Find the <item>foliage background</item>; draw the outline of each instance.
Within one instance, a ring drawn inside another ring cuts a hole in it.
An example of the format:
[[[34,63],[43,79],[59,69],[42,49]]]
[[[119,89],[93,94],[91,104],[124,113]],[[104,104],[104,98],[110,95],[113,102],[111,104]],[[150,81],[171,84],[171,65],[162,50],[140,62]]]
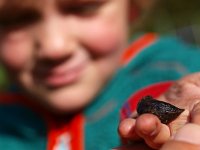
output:
[[[138,2],[141,1],[151,2],[155,4],[151,5],[148,5],[151,7],[144,9],[144,11],[143,16],[137,26],[133,26],[133,30],[139,31],[152,32],[156,32],[162,34],[173,34],[185,41],[192,44],[200,45],[200,0],[189,0],[191,1],[185,0],[138,0]]]

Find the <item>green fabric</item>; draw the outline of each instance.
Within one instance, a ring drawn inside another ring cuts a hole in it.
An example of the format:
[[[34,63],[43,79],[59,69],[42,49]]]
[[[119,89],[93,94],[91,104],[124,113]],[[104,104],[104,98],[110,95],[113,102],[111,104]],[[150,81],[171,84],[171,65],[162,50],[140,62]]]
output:
[[[46,131],[46,127],[44,123],[38,114],[32,112],[26,108],[15,104],[11,104],[13,105],[1,105],[0,108],[0,149],[3,150],[45,150],[46,148],[47,138],[46,140],[47,135]]]
[[[86,135],[85,140],[86,144],[85,145],[85,150],[108,150],[120,145],[118,136],[117,132],[117,128],[119,123],[119,115],[120,109],[125,101],[136,91],[143,87],[153,83],[162,81],[167,80],[174,80],[179,78],[189,73],[197,71],[200,69],[200,62],[199,58],[200,54],[200,50],[192,46],[186,46],[180,41],[174,38],[169,37],[165,37],[158,40],[152,45],[146,48],[138,55],[133,59],[131,63],[119,70],[119,71],[113,79],[101,93],[91,106],[87,109],[85,113],[87,117],[85,135]]]

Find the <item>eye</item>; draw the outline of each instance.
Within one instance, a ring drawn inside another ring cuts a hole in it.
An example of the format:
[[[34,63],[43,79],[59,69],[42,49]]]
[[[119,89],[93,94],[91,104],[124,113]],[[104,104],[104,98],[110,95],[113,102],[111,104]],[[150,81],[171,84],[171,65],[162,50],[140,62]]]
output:
[[[89,16],[94,14],[98,12],[98,11],[101,7],[103,4],[103,2],[101,1],[92,1],[90,2],[82,2],[69,5],[66,7],[62,7],[62,11],[65,13],[74,14],[82,16]]]
[[[34,23],[38,21],[40,18],[39,14],[31,11],[23,11],[25,12],[9,13],[4,13],[0,15],[0,27],[4,29],[17,28],[25,27]]]

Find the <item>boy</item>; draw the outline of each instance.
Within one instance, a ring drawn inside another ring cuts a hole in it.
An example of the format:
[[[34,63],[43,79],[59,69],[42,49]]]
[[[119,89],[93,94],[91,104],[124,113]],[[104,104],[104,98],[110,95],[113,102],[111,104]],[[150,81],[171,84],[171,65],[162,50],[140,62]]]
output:
[[[172,40],[168,38],[159,40],[157,36],[153,34],[149,34],[142,36],[133,43],[130,48],[124,52],[124,48],[127,44],[129,0],[42,0],[38,1],[32,0],[14,0],[10,1],[4,0],[0,0],[0,59],[14,85],[12,89],[12,93],[2,93],[0,99],[1,103],[0,110],[0,149],[15,149],[60,150],[64,149],[75,150],[107,150],[119,144],[119,139],[116,131],[119,119],[118,113],[124,101],[137,89],[148,84],[168,79],[175,79],[185,74],[196,70],[200,66],[197,62],[197,58],[192,59],[194,65],[190,66],[187,55],[191,54],[196,56],[200,53],[194,47],[186,47],[177,41]],[[176,56],[185,53],[177,59]]]

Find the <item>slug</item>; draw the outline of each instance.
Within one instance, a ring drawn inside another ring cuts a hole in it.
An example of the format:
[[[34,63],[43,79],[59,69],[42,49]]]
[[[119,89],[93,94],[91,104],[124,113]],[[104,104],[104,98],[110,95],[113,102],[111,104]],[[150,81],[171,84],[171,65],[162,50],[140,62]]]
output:
[[[167,124],[168,124],[179,116],[184,110],[185,109],[181,109],[173,105],[166,102],[160,101],[155,99],[151,96],[144,96],[140,101],[137,106],[137,111],[138,115],[140,115],[146,113],[150,113],[155,115],[159,118],[162,123]]]

